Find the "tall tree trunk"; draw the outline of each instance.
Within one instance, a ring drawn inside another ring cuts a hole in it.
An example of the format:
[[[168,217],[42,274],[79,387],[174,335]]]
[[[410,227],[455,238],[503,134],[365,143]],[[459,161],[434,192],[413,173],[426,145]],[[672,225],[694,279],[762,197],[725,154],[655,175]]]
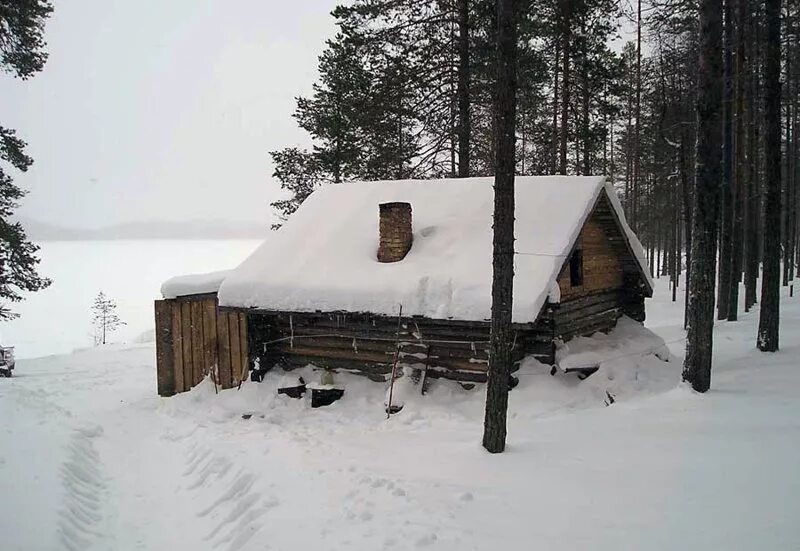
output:
[[[512,321],[515,199],[514,190],[516,90],[516,27],[515,0],[497,0],[497,84],[495,100],[495,110],[497,137],[495,152],[494,216],[493,221],[493,266],[490,361],[487,385],[483,445],[490,453],[499,453],[505,449],[509,378],[512,358]]]
[[[451,65],[449,73],[449,89],[451,97],[449,105],[449,123],[450,127],[449,144],[449,174],[451,178],[455,178],[457,174],[457,161],[458,135],[458,86],[457,82],[458,64],[457,47],[456,29],[457,25],[451,23],[450,28],[450,49],[453,56],[450,60]]]
[[[397,135],[398,147],[396,163],[396,173],[395,177],[397,180],[401,180],[405,178],[404,169],[404,158],[403,127],[403,88],[399,86],[399,91],[397,99],[398,108],[396,125],[397,129]],[[403,82],[402,73],[402,65],[398,64],[397,70],[399,74],[398,82]]]
[[[459,154],[458,177],[463,178],[470,176],[470,146],[471,132],[470,109],[470,91],[469,56],[470,52],[469,43],[469,9],[468,0],[458,0],[458,75],[457,79],[458,113],[458,134]]]
[[[785,177],[785,232],[783,254],[783,285],[788,286],[794,275],[795,220],[796,214],[794,192],[795,185],[794,168],[796,161],[793,144],[794,139],[794,131],[793,122],[796,117],[796,112],[794,89],[794,77],[793,67],[795,63],[790,38],[792,34],[792,18],[791,3],[788,4],[786,16],[786,80],[784,85],[786,90],[786,117],[785,164],[786,168]]]
[[[689,280],[688,329],[686,355],[683,368],[683,379],[691,384],[695,391],[704,392],[710,388],[713,341],[714,307],[714,296],[717,244],[717,220],[721,170],[722,46],[722,0],[700,0],[700,47],[697,104],[697,150],[693,217],[691,275]]]
[[[631,226],[634,231],[638,230],[639,223],[638,208],[640,188],[641,170],[641,93],[642,87],[641,70],[642,6],[641,0],[637,1],[637,39],[636,62],[635,109],[635,131],[633,161],[632,201],[631,210]]]
[[[526,153],[526,112],[524,108],[524,102],[521,111],[519,129],[520,139],[521,137],[520,158],[520,164],[519,175],[526,175],[525,169]]]
[[[717,319],[726,319],[728,315],[731,279],[730,261],[732,250],[733,212],[734,208],[733,203],[732,183],[733,167],[733,98],[734,100],[732,43],[733,17],[732,0],[724,0],[724,72],[723,129],[723,175],[721,192],[720,253],[719,284],[717,306]]]
[[[787,101],[785,107],[786,118],[785,119],[785,148],[787,153],[784,157],[782,216],[782,260],[783,286],[788,286],[789,274],[791,232],[790,228],[791,224],[791,178],[790,174],[791,168],[791,153],[790,149],[791,139],[791,102]],[[785,85],[787,91],[791,91],[790,73],[791,59],[787,57],[786,64],[786,73]]]
[[[342,182],[342,170],[341,151],[342,147],[341,142],[341,137],[337,136],[335,140],[335,145],[333,159],[333,181],[338,184]]]
[[[777,351],[779,345],[780,259],[781,168],[780,73],[780,0],[766,0],[766,51],[764,85],[765,125],[765,205],[762,288],[757,345],[761,351]]]
[[[730,265],[731,278],[728,302],[729,306],[727,316],[727,321],[734,321],[738,320],[739,284],[741,280],[744,235],[743,212],[745,192],[748,188],[748,167],[745,125],[745,85],[746,67],[745,32],[748,7],[748,0],[737,0],[736,63],[735,88],[736,104],[735,139],[735,154],[736,160],[733,198],[734,202],[732,242]]]
[[[627,120],[624,143],[625,151],[625,159],[626,163],[625,168],[625,213],[629,221],[632,215],[632,127],[632,95],[629,88],[626,93],[627,97]]]
[[[555,40],[554,63],[553,107],[552,132],[551,169],[551,174],[556,174],[557,168],[557,160],[559,156],[560,135],[558,122],[559,118],[559,79],[560,57],[560,49],[561,39],[558,35]]]
[[[759,74],[761,63],[761,59],[759,47],[761,26],[756,13],[751,13],[749,20],[749,33],[753,38],[751,45],[750,68],[748,124],[750,158],[749,163],[750,170],[746,204],[747,213],[746,226],[746,242],[745,249],[746,253],[745,274],[745,311],[749,311],[757,301],[757,284],[760,262],[760,228],[761,208],[760,185],[760,157],[759,153],[761,140],[760,127]]]
[[[571,0],[560,0],[561,7],[562,47],[563,66],[562,75],[562,94],[560,140],[559,157],[559,174],[563,175],[567,174],[568,123],[569,118],[570,96],[570,67],[571,21]]]
[[[679,283],[680,265],[680,221],[677,191],[677,181],[672,181],[670,185],[672,212],[671,228],[670,269],[670,278],[672,285],[672,302],[676,302],[677,288]]]
[[[789,276],[790,280],[794,279],[797,267],[797,260],[800,255],[800,248],[798,244],[798,208],[798,188],[800,184],[800,165],[798,157],[800,157],[800,142],[798,138],[798,129],[800,118],[798,114],[798,95],[800,95],[800,72],[798,68],[797,56],[800,55],[800,29],[798,25],[800,17],[800,7],[795,3],[793,22],[793,31],[794,41],[791,55],[794,60],[791,65],[793,69],[792,78],[793,91],[789,97],[793,113],[792,128],[792,141],[787,146],[787,151],[791,151],[791,159],[790,178],[792,194],[790,199],[792,220],[790,249],[789,268]]]
[[[615,126],[615,120],[612,114],[611,119],[607,125],[609,133],[609,160],[607,173],[612,186],[616,186],[616,175],[615,152],[614,130]],[[606,172],[605,167],[604,168],[604,172]]]
[[[583,153],[582,174],[588,176],[592,174],[591,159],[590,116],[590,93],[588,67],[588,53],[586,43],[587,39],[586,34],[585,23],[581,24],[581,33],[583,37],[583,42],[581,54],[581,58],[582,104],[581,108],[582,114],[582,137]]]
[[[688,328],[688,311],[691,269],[692,239],[692,224],[693,226],[692,200],[693,200],[690,188],[687,162],[686,143],[686,134],[682,129],[679,148],[679,157],[681,188],[685,234],[686,260],[686,284],[684,300],[684,328]]]

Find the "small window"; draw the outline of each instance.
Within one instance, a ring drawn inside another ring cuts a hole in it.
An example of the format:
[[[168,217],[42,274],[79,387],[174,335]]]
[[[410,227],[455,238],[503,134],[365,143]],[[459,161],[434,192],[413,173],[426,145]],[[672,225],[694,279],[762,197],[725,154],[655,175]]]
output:
[[[583,258],[582,249],[578,248],[574,250],[570,259],[570,286],[575,287],[582,286],[584,281],[583,266]]]

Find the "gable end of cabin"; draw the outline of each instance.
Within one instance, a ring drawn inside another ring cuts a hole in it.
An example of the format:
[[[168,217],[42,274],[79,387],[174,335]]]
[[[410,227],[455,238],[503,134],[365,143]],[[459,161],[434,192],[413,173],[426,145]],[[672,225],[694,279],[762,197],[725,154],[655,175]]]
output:
[[[652,294],[648,281],[632,250],[622,224],[607,195],[601,193],[562,267],[557,280],[560,293],[560,303],[549,303],[543,315],[551,321],[555,338],[565,341],[577,336],[586,336],[598,331],[607,332],[614,328],[619,318],[624,315],[641,322],[645,319],[644,299]]]

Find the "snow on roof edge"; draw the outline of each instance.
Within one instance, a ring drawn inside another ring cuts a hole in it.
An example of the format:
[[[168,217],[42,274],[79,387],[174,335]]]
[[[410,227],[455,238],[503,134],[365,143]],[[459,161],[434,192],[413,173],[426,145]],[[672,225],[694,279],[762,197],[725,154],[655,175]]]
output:
[[[651,276],[644,249],[638,237],[628,224],[622,205],[613,186],[606,178],[602,176],[594,196],[583,215],[579,224],[570,239],[569,249],[563,253],[568,255],[595,207],[602,191],[605,191],[617,218],[631,252],[638,265],[652,296],[654,282]],[[563,267],[563,263],[550,280],[551,296],[554,290],[560,291],[557,280]],[[559,302],[561,297],[547,296],[554,302]]]
[[[383,314],[396,313],[397,304],[404,304],[403,310],[432,318],[472,320],[487,319],[489,314],[488,292],[475,294],[475,281],[457,281],[460,297],[453,293],[452,282],[433,281],[433,277],[440,274],[424,272],[428,267],[418,266],[423,272],[410,269],[409,262],[414,263],[415,259],[411,256],[400,264],[378,268],[370,261],[368,266],[362,266],[374,271],[380,268],[383,272],[371,274],[371,280],[355,282],[345,278],[340,286],[331,285],[330,275],[339,273],[340,265],[325,266],[322,271],[324,275],[311,282],[319,284],[316,288],[294,277],[297,272],[275,279],[275,266],[270,262],[262,262],[262,269],[254,265],[256,258],[274,254],[282,255],[287,253],[274,243],[265,249],[263,244],[222,282],[219,292],[221,305],[237,308],[253,308],[278,311],[359,311]],[[557,242],[550,241],[551,248],[533,246],[528,237],[526,247],[526,224],[521,226],[517,244],[521,255],[515,263],[516,278],[524,276],[526,268],[530,272],[529,263],[536,258],[553,257],[566,258],[604,190],[616,215],[630,252],[635,259],[646,283],[652,288],[652,281],[641,244],[628,225],[621,205],[613,187],[603,176],[585,177],[521,177],[532,180],[527,185],[535,184],[534,180],[541,180],[550,186],[556,184],[560,190],[562,184],[553,180],[575,180],[584,182],[584,192],[578,203],[573,203],[574,210],[569,227],[561,227],[561,238]],[[272,239],[283,237],[280,233],[290,229],[299,230],[308,223],[308,211],[313,211],[331,200],[329,195],[337,196],[358,185],[367,185],[370,189],[366,194],[350,195],[350,199],[359,199],[349,204],[349,210],[357,217],[366,212],[371,224],[376,226],[377,218],[373,221],[370,206],[376,197],[369,198],[377,189],[392,190],[379,184],[390,184],[405,192],[397,197],[392,193],[380,193],[381,200],[407,200],[406,192],[412,191],[409,185],[427,182],[419,181],[380,182],[358,182],[336,186],[327,186],[313,193],[297,213]],[[541,272],[538,282],[531,287],[521,302],[517,302],[517,285],[515,285],[515,322],[527,322],[535,320],[547,299],[557,303],[560,299],[557,287],[557,281],[564,263],[557,258],[551,258],[552,262],[543,264],[549,266],[546,272]],[[374,287],[371,297],[364,297],[364,287],[370,287],[374,280],[386,278],[387,270],[395,272],[405,270],[405,278],[415,280],[415,274],[421,274],[419,281],[421,289],[429,293],[416,303],[410,293],[396,293],[394,289]],[[436,298],[430,290],[447,289],[453,302],[448,302],[445,309],[434,309],[424,302],[425,297]],[[352,242],[352,235],[347,240],[335,239],[324,245],[315,242],[317,248],[338,249],[341,242]],[[415,207],[415,226],[424,229],[432,220],[420,224],[424,211],[421,203],[418,211]],[[361,262],[367,261],[364,254],[354,257],[354,251],[349,248],[343,251],[349,259]],[[420,253],[417,247],[425,241],[427,233],[417,236],[415,231],[415,247],[410,254]],[[364,227],[357,233],[377,236],[377,228]],[[475,185],[477,180],[490,180],[489,178],[459,179],[458,183]],[[361,252],[370,256],[369,251],[374,245],[361,243]],[[307,261],[316,268],[319,258],[311,254]],[[463,274],[463,270],[449,264],[450,269],[460,270],[452,273]],[[454,181],[445,179],[439,182],[452,185]],[[437,214],[434,224],[438,225],[441,214]],[[262,272],[264,266],[269,266],[269,272]],[[265,273],[270,274],[266,280],[261,276]],[[469,302],[477,300],[474,307]],[[434,233],[434,240],[441,234]],[[443,253],[451,248],[438,251]],[[417,244],[416,237],[422,239]],[[486,284],[491,283],[488,277]],[[334,229],[339,230],[338,224]]]
[[[214,271],[213,272],[175,276],[165,281],[162,285],[160,291],[164,299],[172,299],[183,296],[212,293],[217,293],[223,281],[233,270]]]
[[[584,206],[584,211],[579,219],[579,223],[573,226],[566,248],[561,253],[564,259],[564,261],[555,265],[548,281],[544,296],[544,300],[541,301],[540,308],[548,301],[555,303],[560,303],[560,288],[558,284],[558,278],[566,262],[571,251],[593,210],[598,200],[601,190],[604,189],[605,177],[599,177],[597,184],[591,198]]]
[[[651,296],[654,288],[654,282],[651,276],[644,249],[638,237],[630,227],[625,216],[624,211],[616,192],[612,184],[604,179],[604,188],[613,208],[616,213],[621,226],[627,239],[628,244],[635,259],[639,265],[641,272],[648,286]]]

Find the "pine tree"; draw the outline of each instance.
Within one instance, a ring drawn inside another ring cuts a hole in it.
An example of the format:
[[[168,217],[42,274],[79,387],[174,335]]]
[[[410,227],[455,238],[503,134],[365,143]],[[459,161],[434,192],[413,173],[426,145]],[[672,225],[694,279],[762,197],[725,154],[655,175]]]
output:
[[[733,63],[733,0],[724,0],[724,88],[723,111],[723,171],[721,201],[720,232],[720,261],[717,306],[717,319],[727,319],[730,307],[729,300],[731,293],[732,275],[729,263],[732,255],[734,214],[733,171],[734,154],[733,149],[733,110],[734,106]]]
[[[765,181],[766,187],[762,285],[757,346],[761,351],[775,352],[779,348],[780,264],[781,173],[780,60],[780,0],[766,0],[766,52],[764,82],[765,134]]]
[[[305,150],[301,150],[295,147],[291,147],[278,151],[270,152],[274,168],[273,176],[280,182],[281,188],[290,194],[287,198],[274,201],[269,205],[277,211],[279,222],[272,225],[272,229],[278,229],[300,205],[325,179],[316,156]]]
[[[362,164],[357,176],[364,180],[405,179],[413,176],[412,160],[419,151],[419,138],[412,131],[416,121],[414,106],[416,98],[413,87],[407,87],[407,75],[413,71],[413,65],[407,57],[382,53],[371,58],[367,70],[371,82],[369,92],[364,100],[360,117],[357,122],[359,126],[359,134],[363,136]]]
[[[300,127],[307,131],[315,141],[314,152],[322,171],[329,175],[332,182],[339,183],[358,173],[362,160],[362,136],[359,132],[358,119],[362,116],[369,78],[362,60],[365,53],[355,42],[340,34],[327,42],[327,46],[319,60],[320,79],[314,86],[313,95],[309,98],[298,98],[294,116]]]
[[[24,80],[41,71],[47,59],[47,54],[44,50],[45,45],[44,36],[44,25],[53,10],[50,0],[0,0],[0,69]]]
[[[279,222],[273,225],[273,229],[279,228],[313,191],[323,183],[339,183],[360,173],[365,159],[365,141],[360,129],[359,119],[364,117],[365,94],[369,83],[362,57],[363,53],[353,41],[341,34],[327,42],[327,46],[319,59],[319,81],[314,85],[312,97],[298,97],[293,116],[300,126],[310,134],[314,142],[312,152],[293,147],[270,152],[274,170],[272,175],[289,196],[270,203],[277,212]]]
[[[24,153],[25,143],[17,137],[15,131],[0,126],[0,211],[0,301],[17,302],[23,299],[21,292],[35,292],[48,286],[51,281],[38,275],[36,270],[39,260],[36,254],[39,248],[29,241],[21,224],[10,220],[25,192],[15,185],[9,170],[26,171],[34,161]],[[49,0],[0,0],[0,70],[24,80],[42,69],[47,57],[43,35],[45,21],[53,10]],[[4,304],[0,304],[0,320],[12,318],[17,316]]]
[[[567,175],[567,161],[568,155],[567,150],[569,134],[569,117],[571,101],[570,95],[572,86],[571,65],[571,47],[573,40],[573,27],[572,23],[573,11],[573,0],[559,0],[559,23],[561,44],[560,48],[562,57],[561,74],[561,114],[559,136],[558,174]]]
[[[332,12],[340,31],[320,57],[319,79],[310,98],[299,98],[294,117],[313,139],[313,149],[305,152],[293,148],[272,153],[276,176],[290,195],[273,204],[284,220],[308,194],[295,190],[308,190],[324,183],[355,179],[375,180],[494,174],[495,131],[492,113],[496,16],[493,0],[438,0],[430,3],[411,0],[356,0],[349,5],[336,7]],[[521,131],[521,169],[526,173],[547,173],[551,139],[547,108],[542,108],[549,71],[544,59],[547,47],[536,40],[547,30],[536,14],[549,8],[544,0],[520,0],[518,13],[520,41],[519,70],[525,77]],[[313,176],[300,176],[309,167],[313,167]],[[601,147],[592,139],[587,139],[597,150]],[[591,110],[601,102],[592,101]]]
[[[108,334],[115,331],[118,327],[125,324],[116,313],[117,304],[113,300],[109,298],[101,291],[97,296],[92,307],[93,317],[93,322],[95,329],[95,345],[101,344],[106,345]]]
[[[641,177],[641,133],[642,111],[641,105],[642,83],[642,50],[641,46],[642,38],[642,0],[637,0],[637,23],[636,58],[635,103],[635,118],[633,154],[633,173],[631,183],[632,200],[630,202],[631,207],[629,212],[630,216],[629,221],[631,227],[635,232],[638,228],[639,222],[639,208]]]
[[[463,178],[470,176],[470,148],[471,132],[470,109],[470,41],[469,0],[457,0],[458,51],[457,88],[458,120],[457,125],[458,155],[458,176]]]
[[[761,200],[760,191],[760,123],[761,119],[760,110],[759,92],[761,60],[761,45],[760,3],[753,6],[751,0],[747,0],[749,12],[747,31],[749,37],[748,44],[748,74],[747,91],[749,102],[746,122],[748,133],[748,173],[749,179],[744,206],[746,211],[745,222],[744,271],[745,294],[744,311],[748,313],[757,300],[757,281],[759,273],[760,259]]]
[[[421,2],[414,0],[356,0],[351,5],[338,7],[332,12],[343,33],[361,45],[369,54],[365,59],[371,79],[370,90],[362,107],[362,130],[375,135],[370,138],[375,143],[385,143],[388,136],[394,145],[389,151],[382,149],[383,159],[369,164],[372,173],[383,164],[393,168],[390,177],[401,171],[404,177],[456,175],[459,170],[470,170],[471,135],[471,78],[473,42],[472,10],[482,1],[448,0]],[[395,131],[393,135],[386,133],[387,126],[369,124],[372,120],[393,122]],[[389,105],[383,101],[387,96],[398,99]],[[392,78],[384,78],[384,70],[388,67]]]
[[[721,181],[721,149],[722,71],[722,0],[700,0],[700,50],[697,104],[697,152],[693,216],[691,273],[689,285],[687,350],[683,368],[683,379],[691,384],[696,391],[705,393],[710,387],[713,343],[714,301],[717,247],[717,218],[719,210],[719,189]]]
[[[496,166],[494,190],[492,310],[491,314],[490,361],[487,385],[483,443],[484,448],[491,453],[499,453],[505,449],[509,382],[512,359],[512,333],[511,329],[513,296],[514,224],[515,196],[514,186],[515,174],[515,132],[517,77],[516,72],[517,38],[517,21],[515,11],[515,0],[497,0],[497,67],[495,107],[497,135],[496,146]]]
[[[735,88],[736,104],[735,149],[736,161],[735,165],[733,227],[731,258],[722,264],[724,268],[730,270],[731,278],[728,301],[728,321],[738,320],[739,288],[742,279],[744,256],[744,217],[747,191],[749,186],[749,174],[750,170],[747,157],[747,134],[745,125],[747,96],[746,90],[747,60],[745,31],[748,17],[748,0],[737,0],[736,31],[736,57]]]

